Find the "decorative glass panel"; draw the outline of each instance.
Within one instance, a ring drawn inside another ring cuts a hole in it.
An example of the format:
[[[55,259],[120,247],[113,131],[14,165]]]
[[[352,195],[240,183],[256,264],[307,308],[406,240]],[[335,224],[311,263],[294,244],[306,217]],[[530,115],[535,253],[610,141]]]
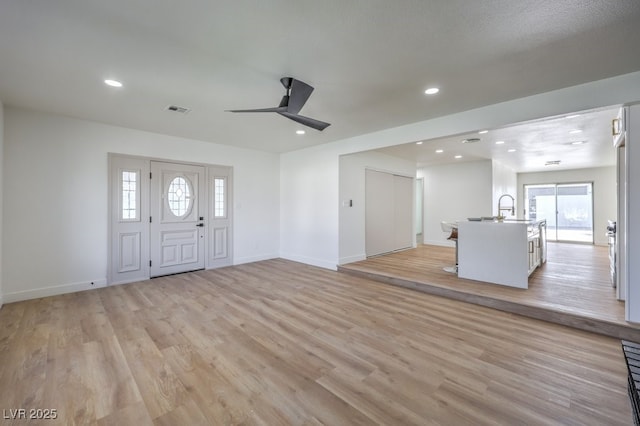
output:
[[[191,192],[189,183],[182,177],[176,177],[171,182],[168,189],[167,196],[168,205],[172,213],[177,217],[182,217],[186,215],[189,210],[191,199]]]
[[[225,200],[226,196],[225,192],[226,186],[226,178],[214,178],[214,217],[218,218],[222,218],[226,216],[226,205]]]
[[[137,181],[138,173],[135,171],[122,171],[121,181],[122,187],[121,193],[122,195],[122,206],[121,215],[123,220],[133,220],[137,219]]]

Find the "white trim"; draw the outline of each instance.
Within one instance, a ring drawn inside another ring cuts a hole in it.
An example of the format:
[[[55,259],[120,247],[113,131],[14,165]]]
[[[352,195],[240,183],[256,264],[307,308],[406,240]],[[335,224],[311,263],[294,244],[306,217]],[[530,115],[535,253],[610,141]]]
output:
[[[59,285],[46,287],[30,290],[13,292],[4,295],[6,303],[9,303],[21,301],[70,293],[104,287],[106,286],[106,278],[76,283]]]
[[[279,258],[278,254],[265,254],[261,255],[253,256],[248,257],[238,258],[234,260],[233,265],[237,265],[268,260]],[[210,269],[216,269],[214,268],[207,268]]]
[[[359,261],[366,260],[366,254],[362,253],[362,254],[350,256],[342,258],[339,259],[339,265],[342,265]]]
[[[327,261],[327,260],[313,258],[309,257],[290,254],[281,254],[281,258],[306,264],[326,269],[337,271],[337,266],[336,262]]]
[[[109,281],[108,286],[121,285],[139,282],[146,281],[150,279],[151,278],[147,277],[145,278],[135,278],[127,279],[115,282],[110,282]]]
[[[437,240],[427,240],[422,243],[426,245],[431,245],[445,247],[455,247],[455,243],[447,241]]]

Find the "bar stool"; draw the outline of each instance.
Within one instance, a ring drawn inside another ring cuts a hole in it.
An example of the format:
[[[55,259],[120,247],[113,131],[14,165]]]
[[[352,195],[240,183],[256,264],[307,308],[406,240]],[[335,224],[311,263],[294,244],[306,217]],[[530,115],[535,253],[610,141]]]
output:
[[[455,254],[456,252],[455,260],[456,262],[454,266],[443,267],[444,271],[457,274],[458,270],[458,229],[457,224],[448,222],[442,221],[441,226],[442,231],[449,234],[446,240],[454,241],[455,245]]]

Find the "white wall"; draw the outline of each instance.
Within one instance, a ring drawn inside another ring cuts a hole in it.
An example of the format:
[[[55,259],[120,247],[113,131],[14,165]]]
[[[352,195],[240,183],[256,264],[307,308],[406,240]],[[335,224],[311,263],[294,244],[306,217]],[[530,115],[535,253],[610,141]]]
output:
[[[523,173],[518,174],[518,200],[520,200],[520,205],[524,205],[524,185],[531,184],[565,183],[588,182],[593,182],[594,228],[594,241],[596,245],[608,245],[606,234],[607,219],[615,220],[617,215],[617,202],[616,169],[615,165],[610,167],[606,167],[560,171],[551,172]]]
[[[422,168],[418,170],[418,177],[424,177],[425,192],[424,197],[424,234],[423,239],[425,244],[444,245],[454,245],[445,239],[449,236],[441,230],[441,221],[451,222],[465,221],[470,217],[492,216],[492,164],[490,160],[454,164],[449,164]]]
[[[627,158],[627,229],[627,271],[628,289],[626,302],[627,320],[640,323],[640,263],[637,259],[640,259],[640,190],[640,105],[635,105],[629,108],[629,115],[630,119],[627,127],[628,135],[625,145]]]
[[[5,302],[88,288],[93,281],[96,286],[105,285],[107,272],[108,182],[107,154],[111,152],[167,159],[234,166],[234,264],[277,257],[279,252],[279,156],[272,154],[111,126],[49,114],[6,107],[5,112],[5,143],[4,198],[13,202],[4,205],[4,235],[3,239],[4,265],[2,272]]]
[[[416,166],[414,162],[376,152],[365,152],[340,156],[339,161],[339,225],[340,229],[339,236],[339,263],[343,264],[365,259],[365,172],[367,168],[404,176],[415,177],[416,173]],[[349,207],[350,199],[353,205]]]
[[[492,207],[493,216],[503,215],[507,218],[514,218],[518,216],[519,205],[517,195],[517,173],[508,167],[494,160],[492,164],[493,188]],[[504,210],[502,212],[498,212],[498,205],[501,196],[506,194],[511,195],[516,200],[514,201],[507,197],[502,198],[501,207],[509,207],[515,204],[515,213],[513,216],[510,211]]]
[[[640,71],[624,75],[496,104],[472,110],[342,140],[320,146],[281,154],[281,251],[284,256],[316,265],[323,265],[330,268],[339,263],[339,226],[340,195],[338,190],[339,156],[378,148],[474,131],[486,128],[497,128],[515,123],[599,107],[617,105],[640,100]],[[303,206],[298,204],[302,199],[307,203]],[[318,188],[312,185],[321,179]],[[491,191],[487,197],[491,201]]]
[[[3,292],[3,288],[2,275],[3,267],[2,244],[1,244],[3,232],[2,220],[3,214],[3,184],[4,162],[4,109],[3,104],[4,103],[0,102],[0,307],[1,309],[4,301]]]
[[[320,146],[301,151],[292,152],[281,157],[280,190],[280,230],[281,257],[287,259],[335,270],[338,261],[338,182],[338,156],[335,151]]]

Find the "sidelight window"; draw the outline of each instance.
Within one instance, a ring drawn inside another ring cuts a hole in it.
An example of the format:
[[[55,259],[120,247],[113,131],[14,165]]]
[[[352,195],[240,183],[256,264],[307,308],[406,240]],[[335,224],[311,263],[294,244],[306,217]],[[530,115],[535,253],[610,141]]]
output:
[[[214,218],[222,218],[226,217],[226,178],[214,178]]]
[[[122,197],[121,216],[121,220],[136,220],[138,216],[138,171],[123,170],[121,173],[121,193]]]

